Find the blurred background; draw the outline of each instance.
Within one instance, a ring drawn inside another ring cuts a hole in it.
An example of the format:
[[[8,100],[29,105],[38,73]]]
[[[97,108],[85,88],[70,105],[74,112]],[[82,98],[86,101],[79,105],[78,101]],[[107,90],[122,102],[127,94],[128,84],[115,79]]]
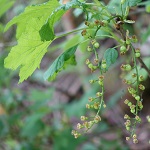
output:
[[[143,94],[143,100],[144,108],[141,112],[142,122],[137,128],[137,134],[139,138],[139,143],[135,145],[131,142],[125,140],[125,138],[128,134],[125,129],[123,117],[125,113],[130,113],[129,109],[123,103],[125,98],[131,98],[126,91],[126,87],[122,83],[120,79],[120,64],[124,61],[119,57],[117,63],[113,65],[109,72],[106,73],[105,90],[105,97],[107,108],[101,111],[102,121],[96,125],[86,134],[75,140],[71,133],[71,131],[80,120],[80,116],[86,114],[90,116],[94,115],[95,111],[87,111],[85,106],[88,101],[88,97],[94,96],[99,87],[90,85],[88,81],[98,75],[96,72],[95,75],[91,74],[89,70],[85,64],[85,60],[90,57],[92,58],[89,53],[84,53],[89,42],[84,42],[79,48],[76,54],[77,58],[77,65],[69,68],[61,73],[55,81],[50,83],[51,82],[44,81],[43,76],[44,73],[56,57],[65,50],[82,40],[80,34],[76,35],[70,35],[57,40],[49,47],[48,52],[42,60],[40,69],[36,70],[32,76],[26,81],[18,85],[18,71],[12,71],[4,68],[4,59],[8,54],[12,46],[17,44],[15,36],[16,26],[11,27],[5,34],[3,31],[5,26],[9,20],[23,12],[27,5],[43,3],[47,1],[41,0],[0,0],[0,150],[83,150],[146,150],[150,149],[150,125],[145,117],[150,115],[150,80],[143,68],[140,73],[143,73],[146,79],[144,83],[146,89]],[[131,10],[130,19],[136,21],[136,24],[132,25],[126,25],[125,27],[138,36],[139,42],[136,46],[140,47],[142,52],[142,56],[147,66],[150,68],[150,13],[144,11],[150,6],[150,1],[143,1],[143,4]],[[85,17],[82,11],[77,9],[74,9],[67,12],[63,17],[61,21],[56,24],[55,29],[55,33],[61,33],[72,30],[78,27],[82,27],[85,19]],[[98,40],[101,44],[101,55],[108,48],[116,45],[117,43],[111,39],[106,39],[102,38]],[[104,3],[110,3],[111,6],[118,7],[118,4],[116,0],[103,0]]]

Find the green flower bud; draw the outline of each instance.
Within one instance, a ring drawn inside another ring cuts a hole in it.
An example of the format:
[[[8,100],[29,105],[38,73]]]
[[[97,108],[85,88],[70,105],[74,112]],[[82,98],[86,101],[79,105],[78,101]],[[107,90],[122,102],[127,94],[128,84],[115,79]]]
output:
[[[141,74],[139,77],[139,81],[144,81],[144,78]]]
[[[86,104],[86,108],[89,109],[91,108],[91,105],[90,104]]]
[[[135,53],[135,57],[137,58],[141,56],[141,54],[139,53]]]
[[[88,63],[88,68],[92,69],[93,68],[93,64],[91,62],[89,65]]]
[[[134,35],[132,37],[132,42],[137,43],[138,41],[137,37]]]
[[[133,104],[130,102],[129,101],[128,106],[131,106]]]
[[[126,52],[126,50],[127,50],[125,46],[124,45],[120,47],[120,51],[122,52]]]
[[[99,102],[95,102],[93,105],[94,109],[98,109],[100,104]]]
[[[88,64],[86,65],[90,64],[89,58],[88,60],[87,58],[85,63]]]
[[[97,123],[100,121],[101,121],[101,117],[98,115],[96,115],[94,119],[94,122]]]
[[[129,132],[130,128],[131,127],[126,126],[126,130],[128,130]]]
[[[121,4],[123,5],[124,4],[126,0],[121,0]]]
[[[89,80],[89,84],[90,82],[91,84],[96,82],[94,81],[96,80]]]
[[[88,52],[92,52],[92,49],[89,45],[87,49]]]
[[[145,90],[145,86],[141,84],[139,85],[139,89],[144,90]]]
[[[100,92],[97,92],[96,95],[98,97],[102,96],[104,94]]]
[[[135,109],[131,109],[131,111],[130,109],[131,113],[135,113]]]
[[[98,81],[98,84],[102,86],[103,85],[103,81]]]
[[[125,69],[127,71],[129,71],[133,68],[128,64],[126,64]]]
[[[85,121],[87,118],[88,117],[82,116],[80,117],[81,121]]]
[[[101,66],[103,69],[106,69],[107,67],[106,63],[103,64],[103,62]]]
[[[129,100],[127,99],[123,102],[126,104],[130,103],[129,102]]]
[[[89,102],[91,102],[95,99],[91,97],[90,97],[89,100]]]
[[[140,100],[140,96],[136,95],[138,96],[135,96],[135,98],[138,102]]]
[[[98,47],[100,46],[98,42],[96,42],[95,44],[94,42],[94,47],[96,48],[100,48]]]
[[[129,38],[127,39],[126,40],[126,44],[129,45],[130,45],[131,42]]]
[[[108,21],[107,20],[103,20],[102,22],[104,27],[108,25]]]

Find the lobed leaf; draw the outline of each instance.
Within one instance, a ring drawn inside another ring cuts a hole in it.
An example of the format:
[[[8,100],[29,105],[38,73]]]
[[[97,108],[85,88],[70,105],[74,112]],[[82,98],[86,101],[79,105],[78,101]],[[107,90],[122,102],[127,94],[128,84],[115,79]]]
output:
[[[75,55],[74,54],[78,46],[77,44],[76,46],[74,46],[69,49],[60,55],[52,64],[46,72],[45,71],[44,78],[45,80],[49,80],[51,81],[55,79],[58,73],[62,71],[64,69],[69,65],[75,65],[76,63],[75,59]]]
[[[14,70],[20,67],[20,72],[19,74],[20,78],[19,83],[23,82],[25,80],[34,72],[36,68],[38,68],[42,59],[44,55],[47,51],[47,48],[55,37],[53,33],[51,32],[49,33],[49,37],[50,37],[48,41],[42,41],[39,32],[41,28],[46,21],[49,16],[56,8],[60,6],[60,5],[57,0],[52,0],[48,2],[40,5],[32,6],[27,7],[23,13],[18,16],[13,18],[6,26],[5,31],[11,26],[14,24],[17,24],[17,33],[18,45],[14,46],[11,50],[11,51],[7,57],[4,62],[6,68],[9,68]]]

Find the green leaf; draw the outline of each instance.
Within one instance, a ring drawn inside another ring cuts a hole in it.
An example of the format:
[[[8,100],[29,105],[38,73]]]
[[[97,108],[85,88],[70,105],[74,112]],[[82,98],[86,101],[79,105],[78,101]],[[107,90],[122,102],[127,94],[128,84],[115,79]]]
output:
[[[40,131],[44,129],[44,124],[41,120],[45,115],[45,113],[36,113],[34,114],[33,114],[29,116],[25,119],[24,125],[21,131],[21,136],[25,137],[32,138],[36,137],[39,133]]]
[[[6,0],[0,0],[0,18],[11,6],[12,8],[12,4],[13,5],[15,1],[13,0],[12,1]]]
[[[146,1],[144,1],[138,4],[138,6],[145,6],[150,5],[150,1],[148,0]]]
[[[39,23],[38,19],[44,18],[43,19],[43,24],[44,24],[49,16],[56,8],[60,6],[60,5],[57,0],[50,0],[49,2],[42,4],[38,5],[34,5],[26,7],[25,11],[18,16],[14,17],[10,22],[9,21],[5,28],[5,31],[9,29],[13,24],[17,24],[18,28],[17,26],[17,31],[19,35],[24,31],[25,31],[26,27],[26,24],[29,23],[32,18],[37,18],[37,20]],[[41,23],[41,20],[40,21]]]
[[[106,60],[106,64],[107,66],[106,70],[108,70],[108,69],[111,65],[115,63],[118,57],[118,53],[116,49],[112,48],[110,48],[106,50],[104,54],[104,59]]]
[[[110,12],[114,14],[115,13],[122,15],[121,4],[120,0],[111,0],[107,6]],[[125,11],[127,7],[131,7],[139,5],[137,4],[139,3],[143,0],[127,0],[123,3],[122,7],[123,9],[123,13]]]
[[[45,80],[49,80],[51,81],[55,79],[58,73],[68,66],[69,64],[74,65],[76,64],[75,57],[75,55],[74,54],[78,46],[77,44],[76,46],[74,46],[63,53],[53,62],[49,69],[45,72],[44,77]]]
[[[150,13],[150,4],[146,6],[146,12],[149,13]]]
[[[75,0],[71,2],[69,2],[66,4],[60,6],[52,12],[46,22],[42,27],[40,31],[39,31],[41,38],[42,41],[48,41],[52,38],[48,35],[53,34],[54,36],[54,24],[61,19],[61,18],[66,12],[68,10],[71,8],[80,7],[85,6],[85,4],[80,2],[76,0]]]
[[[131,7],[136,6],[138,6],[136,5],[142,1],[143,0],[126,0],[125,4],[124,5]]]
[[[142,32],[141,35],[141,39],[144,44],[148,39],[148,38],[150,35],[150,26],[145,30],[147,31]]]
[[[18,16],[13,18],[6,26],[5,30],[7,30],[11,25],[16,24],[17,24],[17,33],[18,45],[14,46],[8,56],[5,60],[5,68],[9,68],[14,70],[20,67],[20,72],[19,74],[20,78],[19,83],[23,82],[25,80],[34,72],[37,67],[39,67],[41,61],[44,55],[47,51],[47,48],[50,44],[54,38],[54,34],[53,33],[49,33],[50,37],[48,41],[41,41],[41,37],[39,33],[40,30],[43,25],[46,21],[49,16],[59,5],[59,4],[56,0],[52,0],[48,2],[40,5],[32,6],[27,7],[23,13]]]
[[[51,13],[51,14],[48,20],[42,27],[39,32],[40,36],[41,36],[41,40],[43,41],[47,40],[45,41],[48,41],[52,38],[48,35],[53,34],[54,36],[54,27],[53,27],[56,22],[61,18],[66,11],[62,9],[64,8],[61,6],[59,7]]]

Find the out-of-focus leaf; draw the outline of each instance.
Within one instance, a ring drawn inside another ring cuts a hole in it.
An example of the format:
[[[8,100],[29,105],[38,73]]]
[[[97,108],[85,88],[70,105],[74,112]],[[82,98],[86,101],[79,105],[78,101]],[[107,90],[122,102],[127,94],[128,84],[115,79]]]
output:
[[[150,13],[150,4],[146,6],[146,12],[149,13]]]
[[[91,90],[87,90],[89,91],[87,92],[82,96],[80,100],[77,101],[77,100],[65,106],[65,111],[69,117],[71,117],[75,116],[79,117],[84,114],[85,114],[86,108],[87,107],[85,107],[88,101],[88,98],[94,96],[97,90],[97,86],[94,86]]]
[[[36,113],[38,114],[33,114],[27,117],[24,123],[24,126],[22,127],[21,134],[23,137],[27,137],[32,139],[33,138],[37,136],[42,129],[44,129],[44,123],[41,121],[42,117],[46,114],[44,113]]]
[[[147,40],[150,35],[150,25],[143,34],[142,32],[142,34],[141,39],[143,43],[147,41]]]
[[[83,138],[84,137],[81,137],[77,139],[74,138],[71,134],[71,129],[67,130],[62,130],[58,131],[54,138],[54,142],[53,149],[56,150],[69,150],[71,147],[71,150],[73,150],[77,149],[77,147],[81,142],[82,144]]]
[[[16,0],[10,0],[12,1],[8,0],[0,0],[0,17],[10,8],[12,7],[15,1]]]
[[[126,0],[124,4],[125,5],[131,7],[139,5],[137,4],[139,3],[143,0]]]
[[[82,150],[97,150],[97,148],[94,144],[88,143],[84,144],[84,146],[82,148]]]

